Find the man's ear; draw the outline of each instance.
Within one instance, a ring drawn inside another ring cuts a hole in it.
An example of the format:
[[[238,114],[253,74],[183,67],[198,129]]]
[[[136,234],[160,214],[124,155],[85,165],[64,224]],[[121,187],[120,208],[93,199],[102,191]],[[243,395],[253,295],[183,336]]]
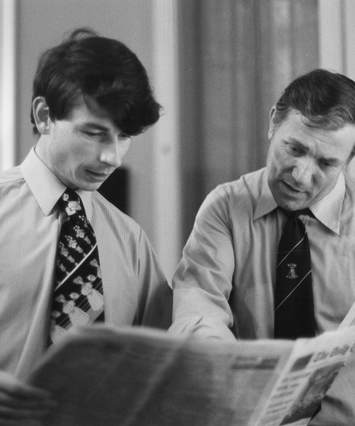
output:
[[[275,126],[274,119],[276,111],[276,107],[274,106],[270,109],[269,116],[269,121],[268,138],[270,141],[272,137],[273,137],[276,125]]]
[[[49,133],[50,127],[50,119],[49,108],[44,97],[40,96],[33,99],[32,105],[32,109],[35,122],[38,131],[41,135]]]

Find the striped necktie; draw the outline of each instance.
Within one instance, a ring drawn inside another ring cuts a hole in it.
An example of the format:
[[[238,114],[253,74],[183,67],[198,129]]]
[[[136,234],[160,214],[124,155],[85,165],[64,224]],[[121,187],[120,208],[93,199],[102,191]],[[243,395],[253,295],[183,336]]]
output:
[[[303,223],[298,216],[303,215],[313,215],[309,210],[302,210],[293,212],[286,212],[288,218],[283,230],[279,245],[277,263],[276,282],[274,298],[275,323],[274,328],[274,332],[275,338],[294,339],[301,337],[310,337],[315,335],[315,324],[312,282],[311,261],[308,237]]]
[[[95,321],[104,319],[104,309],[103,292],[97,244],[94,232],[86,216],[83,204],[78,194],[74,191],[67,188],[57,203],[57,207],[61,211],[63,220],[58,243],[55,268],[55,286],[52,305],[50,339],[52,343],[56,342],[67,330],[76,325],[87,325]]]

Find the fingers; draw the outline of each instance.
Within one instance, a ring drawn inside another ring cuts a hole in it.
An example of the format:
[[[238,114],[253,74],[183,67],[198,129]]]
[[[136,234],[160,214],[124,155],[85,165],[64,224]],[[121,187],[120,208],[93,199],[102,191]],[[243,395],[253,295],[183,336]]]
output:
[[[4,421],[11,421],[13,422],[21,420],[41,419],[42,418],[49,413],[50,409],[44,409],[34,407],[30,409],[25,409],[21,407],[14,408],[0,407],[0,423],[2,426]]]
[[[14,377],[4,372],[0,372],[0,424],[2,424],[6,421],[12,421],[26,419],[38,419],[42,417],[55,407],[55,403],[48,392],[30,385],[21,382]]]

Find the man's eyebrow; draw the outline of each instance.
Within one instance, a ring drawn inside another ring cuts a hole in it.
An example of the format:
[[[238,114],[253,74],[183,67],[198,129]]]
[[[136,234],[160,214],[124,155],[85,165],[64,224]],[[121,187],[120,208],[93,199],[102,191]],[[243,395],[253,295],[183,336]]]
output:
[[[297,148],[304,150],[304,152],[308,152],[310,148],[301,141],[300,140],[293,137],[287,137],[289,138],[284,138],[283,141],[286,144],[292,144],[296,147],[297,145]]]
[[[306,145],[303,144],[302,141],[299,140],[293,137],[289,137],[291,138],[287,138],[286,137],[285,142],[290,142],[304,146],[306,148],[307,148]]]
[[[95,122],[84,122],[78,125],[81,127],[89,128],[95,130],[106,131],[106,133],[109,129],[107,127]]]

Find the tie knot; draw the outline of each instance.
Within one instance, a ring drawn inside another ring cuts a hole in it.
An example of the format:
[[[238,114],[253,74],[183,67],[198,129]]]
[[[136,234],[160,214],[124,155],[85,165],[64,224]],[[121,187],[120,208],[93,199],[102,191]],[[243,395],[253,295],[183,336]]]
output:
[[[61,210],[65,212],[67,216],[71,216],[76,214],[77,213],[83,213],[83,209],[80,197],[75,191],[69,188],[67,188],[58,201],[58,205]]]
[[[283,209],[282,210],[288,218],[293,218],[295,219],[300,217],[298,216],[308,216],[312,217],[313,215],[313,214],[309,208],[307,208],[305,209],[296,210],[292,211]]]

